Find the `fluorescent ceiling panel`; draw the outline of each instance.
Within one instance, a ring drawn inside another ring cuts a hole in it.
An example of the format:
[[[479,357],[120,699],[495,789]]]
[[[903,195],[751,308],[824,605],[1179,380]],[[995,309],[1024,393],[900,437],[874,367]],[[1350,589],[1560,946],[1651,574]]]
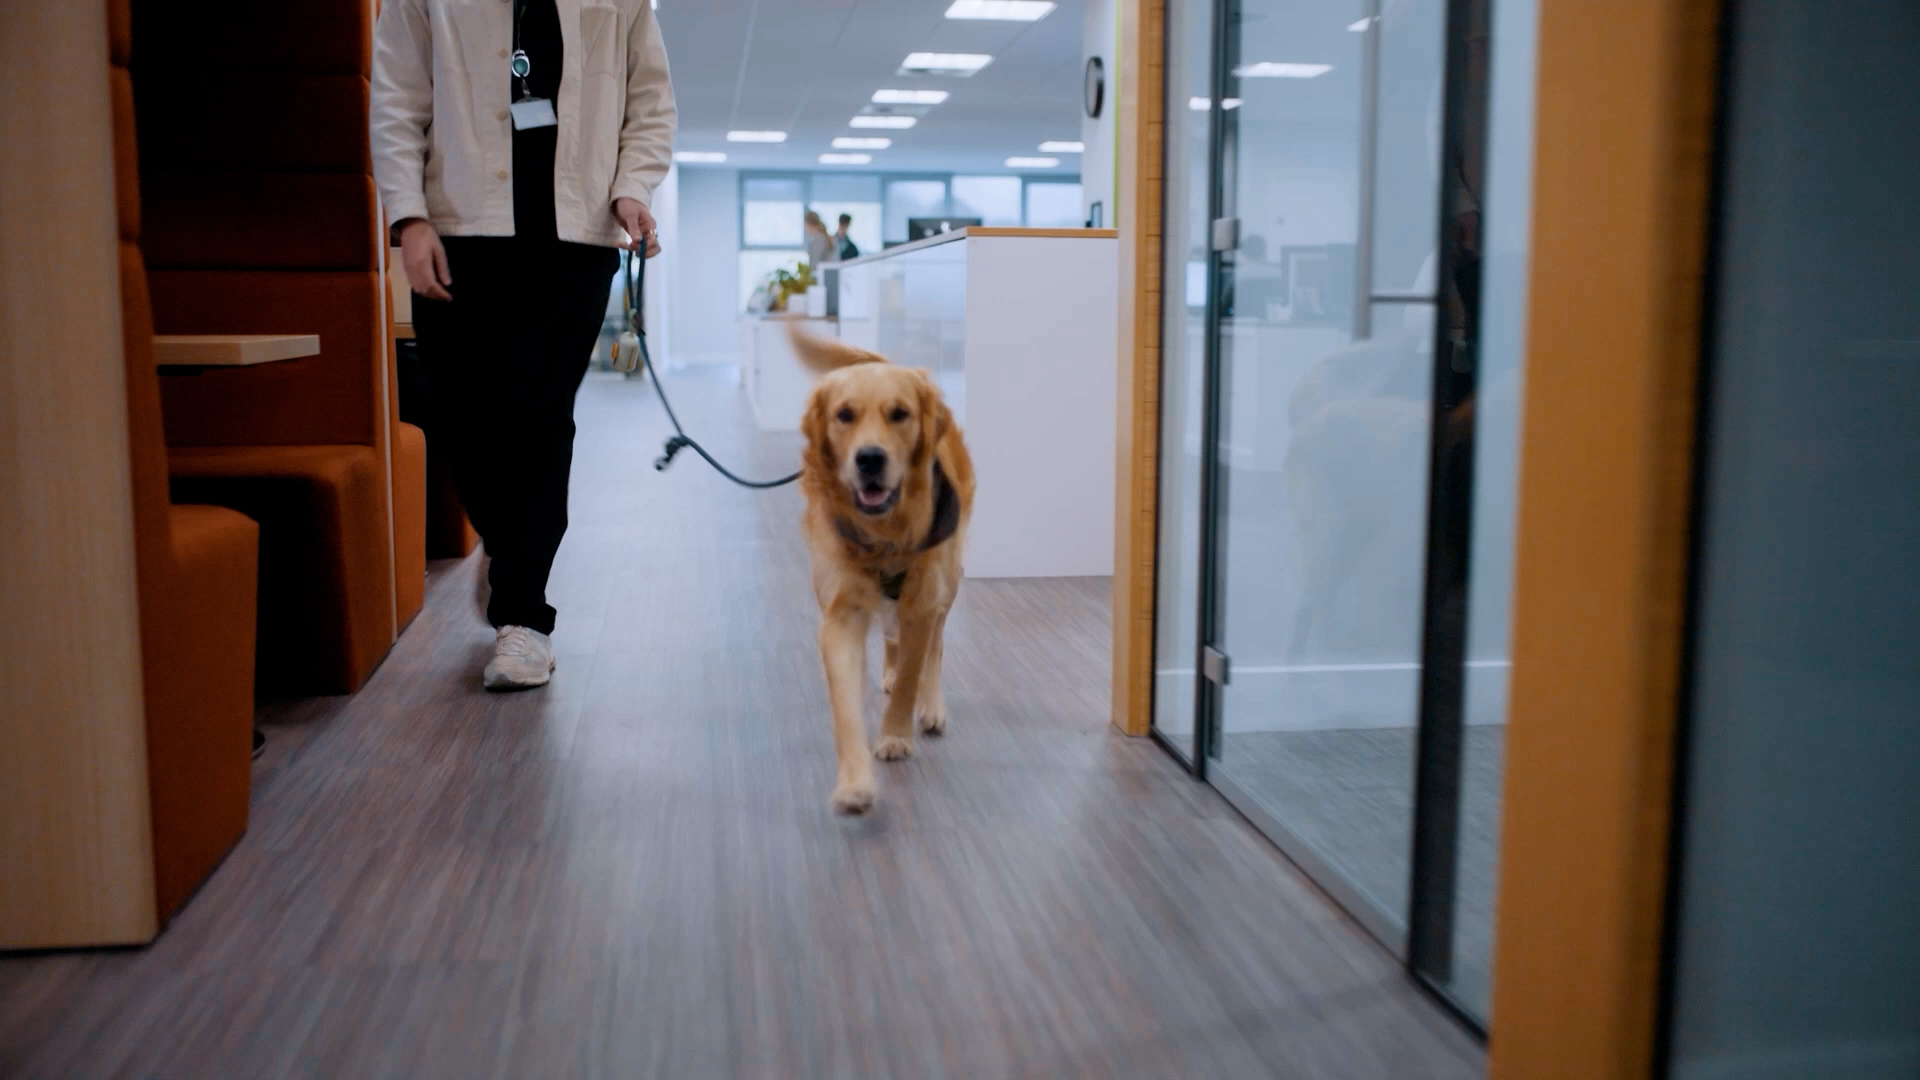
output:
[[[906,57],[900,69],[900,74],[939,74],[968,77],[976,73],[992,62],[992,56],[985,54],[913,52]]]
[[[950,96],[948,91],[942,90],[907,89],[881,89],[874,92],[870,101],[877,104],[908,105],[936,105],[944,102]]]
[[[1057,4],[1043,0],[954,0],[945,13],[945,18],[960,20],[980,20],[1033,22],[1043,18],[1056,8]]]
[[[1333,66],[1325,64],[1261,61],[1234,69],[1234,75],[1243,78],[1284,78],[1307,79],[1317,77],[1331,70]]]

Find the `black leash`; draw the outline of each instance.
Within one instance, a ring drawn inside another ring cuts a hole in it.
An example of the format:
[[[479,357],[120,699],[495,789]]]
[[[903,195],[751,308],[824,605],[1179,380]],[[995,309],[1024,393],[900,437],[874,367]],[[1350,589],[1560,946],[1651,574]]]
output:
[[[646,256],[628,252],[625,256],[625,280],[629,317],[638,345],[641,368],[651,382],[676,433],[665,441],[663,455],[653,463],[657,471],[664,471],[682,448],[691,448],[724,477],[741,486],[752,489],[771,489],[794,482],[802,475],[798,471],[781,479],[766,481],[747,480],[730,471],[694,440],[685,433],[671,406],[647,348],[641,294],[644,282]]]

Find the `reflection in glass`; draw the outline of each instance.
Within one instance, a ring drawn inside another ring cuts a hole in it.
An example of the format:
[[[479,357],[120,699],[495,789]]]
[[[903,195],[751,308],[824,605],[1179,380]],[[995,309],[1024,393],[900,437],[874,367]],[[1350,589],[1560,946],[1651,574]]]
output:
[[[1347,29],[1369,13],[1365,4],[1296,5],[1279,0],[1250,0],[1228,25],[1230,62],[1244,74],[1225,89],[1242,104],[1224,115],[1225,214],[1240,219],[1241,241],[1222,277],[1220,482],[1223,486],[1216,637],[1232,660],[1232,679],[1222,693],[1218,778],[1271,823],[1281,844],[1377,933],[1393,941],[1405,930],[1411,843],[1413,734],[1418,715],[1433,308],[1427,304],[1371,304],[1372,337],[1356,341],[1355,253],[1360,240],[1367,35]],[[1291,77],[1250,77],[1283,70]]]

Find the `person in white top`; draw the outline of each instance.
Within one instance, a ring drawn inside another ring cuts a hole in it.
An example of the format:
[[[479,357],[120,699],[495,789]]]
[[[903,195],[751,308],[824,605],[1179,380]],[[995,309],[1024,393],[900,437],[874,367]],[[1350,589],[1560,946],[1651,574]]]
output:
[[[551,640],[556,614],[544,591],[567,521],[567,493],[574,433],[573,403],[603,322],[621,248],[649,257],[660,250],[648,204],[670,165],[676,116],[666,53],[648,0],[384,0],[374,34],[370,129],[374,176],[412,287],[414,329],[433,398],[432,451],[449,456],[457,492],[489,555],[487,615],[498,634],[482,683],[491,690],[546,685],[554,668]]]

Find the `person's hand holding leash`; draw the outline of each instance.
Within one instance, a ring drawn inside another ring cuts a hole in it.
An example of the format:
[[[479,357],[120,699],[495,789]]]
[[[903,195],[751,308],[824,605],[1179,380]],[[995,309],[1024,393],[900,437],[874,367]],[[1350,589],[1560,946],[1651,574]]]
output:
[[[637,252],[641,251],[643,243],[645,257],[650,258],[660,254],[661,248],[656,232],[656,223],[647,207],[635,199],[622,197],[615,200],[613,206],[614,215],[631,239],[625,250]]]
[[[447,256],[438,234],[429,222],[417,218],[402,224],[400,239],[403,265],[412,291],[428,298],[445,301],[452,299],[446,287],[452,284]]]

